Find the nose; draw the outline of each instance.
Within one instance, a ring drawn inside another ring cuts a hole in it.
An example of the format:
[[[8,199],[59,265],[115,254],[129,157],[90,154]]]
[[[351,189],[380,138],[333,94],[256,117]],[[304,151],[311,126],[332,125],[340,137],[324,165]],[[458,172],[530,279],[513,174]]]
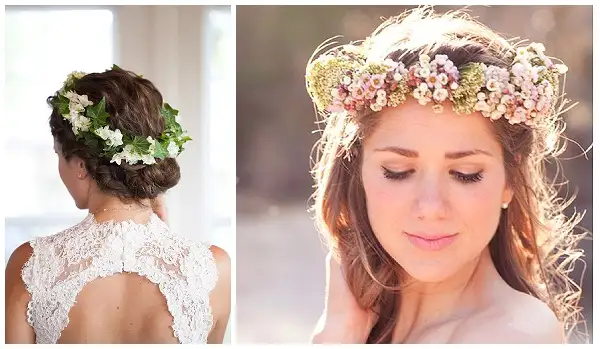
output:
[[[442,180],[433,175],[426,175],[419,185],[416,194],[415,207],[416,213],[418,218],[424,220],[441,220],[448,217],[449,205],[447,194],[447,190],[443,184]]]

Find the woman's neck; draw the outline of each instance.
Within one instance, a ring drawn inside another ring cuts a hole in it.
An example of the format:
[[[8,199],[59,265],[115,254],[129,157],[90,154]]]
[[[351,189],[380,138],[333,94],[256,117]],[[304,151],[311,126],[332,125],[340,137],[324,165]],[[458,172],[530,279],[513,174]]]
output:
[[[98,190],[90,194],[88,202],[88,209],[89,213],[93,214],[97,222],[112,220],[133,220],[142,223],[146,223],[152,212],[152,207],[149,199],[146,199],[138,201],[132,200],[126,202],[117,197],[103,193]]]
[[[400,299],[400,305],[393,337],[393,342],[404,342],[418,337],[429,329],[455,319],[464,318],[488,304],[494,293],[494,289],[502,280],[496,270],[488,250],[486,248],[482,254],[449,279],[436,283],[409,282],[401,292]]]

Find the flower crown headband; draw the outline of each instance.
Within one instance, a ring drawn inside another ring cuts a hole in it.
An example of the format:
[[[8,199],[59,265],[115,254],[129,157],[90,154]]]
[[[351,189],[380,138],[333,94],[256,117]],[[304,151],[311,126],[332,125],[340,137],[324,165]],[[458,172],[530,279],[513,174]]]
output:
[[[367,60],[364,47],[351,44],[339,47],[323,54],[307,66],[306,77],[307,91],[320,112],[343,112],[353,115],[380,111],[385,107],[396,107],[405,102],[407,95],[411,95],[423,106],[433,101],[433,111],[440,114],[443,110],[442,102],[451,101],[455,112],[462,114],[469,114],[477,110],[492,121],[504,117],[511,124],[524,123],[532,126],[535,118],[549,115],[558,96],[558,77],[569,70],[564,64],[555,64],[544,54],[545,48],[541,43],[532,43],[527,46],[517,48],[509,69],[481,63],[468,63],[458,68],[446,55],[437,55],[432,59],[429,55],[421,54],[418,62],[408,67],[389,59],[380,62]]]
[[[87,95],[79,95],[74,90],[75,82],[88,74],[81,72],[72,72],[67,78],[52,104],[57,109],[64,119],[70,122],[73,132],[79,141],[83,141],[89,147],[95,149],[101,149],[101,156],[111,159],[110,162],[120,165],[123,160],[130,165],[135,165],[141,162],[146,165],[156,164],[156,159],[175,158],[183,151],[183,144],[192,139],[185,134],[177,120],[178,110],[173,109],[168,103],[164,104],[161,110],[161,114],[165,122],[164,132],[156,139],[150,137],[132,136],[124,133],[119,129],[111,129],[108,123],[109,114],[105,110],[106,102],[104,96],[99,102],[94,103],[89,100]],[[113,65],[112,69],[121,69],[117,66]]]

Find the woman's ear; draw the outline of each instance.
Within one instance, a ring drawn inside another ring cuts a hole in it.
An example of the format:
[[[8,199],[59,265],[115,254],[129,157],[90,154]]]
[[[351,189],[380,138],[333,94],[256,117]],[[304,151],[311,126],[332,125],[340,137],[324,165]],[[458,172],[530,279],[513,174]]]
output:
[[[74,157],[73,160],[75,163],[74,165],[76,166],[78,175],[78,178],[82,179],[86,178],[88,174],[87,169],[83,160],[77,157]]]

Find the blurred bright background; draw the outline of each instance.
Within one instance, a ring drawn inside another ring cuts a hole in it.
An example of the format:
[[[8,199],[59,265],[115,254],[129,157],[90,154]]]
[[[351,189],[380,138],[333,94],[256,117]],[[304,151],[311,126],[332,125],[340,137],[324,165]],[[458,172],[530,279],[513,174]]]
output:
[[[12,164],[5,172],[9,185],[5,188],[4,195],[6,221],[5,264],[16,247],[34,237],[54,234],[80,221],[87,213],[76,208],[58,173],[58,160],[53,150],[53,142],[48,123],[50,112],[45,99],[56,91],[71,71],[99,72],[110,68],[113,63],[142,75],[155,83],[166,101],[180,111],[182,125],[194,139],[178,159],[182,175],[181,182],[166,195],[170,224],[172,229],[190,238],[220,246],[227,251],[235,266],[235,170],[232,126],[235,122],[234,109],[227,92],[234,80],[232,55],[233,41],[232,21],[229,6],[7,6],[5,12],[6,71],[5,92],[5,131],[4,146],[7,164]],[[224,341],[230,342],[229,330]]]
[[[237,190],[237,262],[237,324],[236,337],[238,342],[307,343],[324,304],[324,257],[326,253],[307,211],[312,182],[309,172],[309,157],[313,143],[317,140],[315,117],[312,104],[305,91],[304,75],[306,63],[316,47],[325,40],[339,34],[344,35],[342,43],[365,38],[381,22],[381,18],[396,15],[411,7],[405,6],[237,6],[237,73],[237,141],[236,148],[238,185]],[[566,89],[567,97],[580,103],[566,115],[567,136],[587,149],[592,144],[592,6],[476,6],[471,8],[471,13],[493,29],[510,37],[518,37],[544,43],[548,54],[562,59],[569,67]],[[592,151],[587,156],[563,161],[564,174],[569,181],[568,194],[579,190],[577,199],[569,208],[587,212],[581,226],[592,231]],[[591,340],[592,328],[592,240],[583,241],[587,266],[584,277],[582,302]],[[583,151],[571,141],[563,158],[575,157]],[[571,276],[578,282],[582,278],[583,262]],[[443,12],[460,7],[438,6],[435,10]]]

